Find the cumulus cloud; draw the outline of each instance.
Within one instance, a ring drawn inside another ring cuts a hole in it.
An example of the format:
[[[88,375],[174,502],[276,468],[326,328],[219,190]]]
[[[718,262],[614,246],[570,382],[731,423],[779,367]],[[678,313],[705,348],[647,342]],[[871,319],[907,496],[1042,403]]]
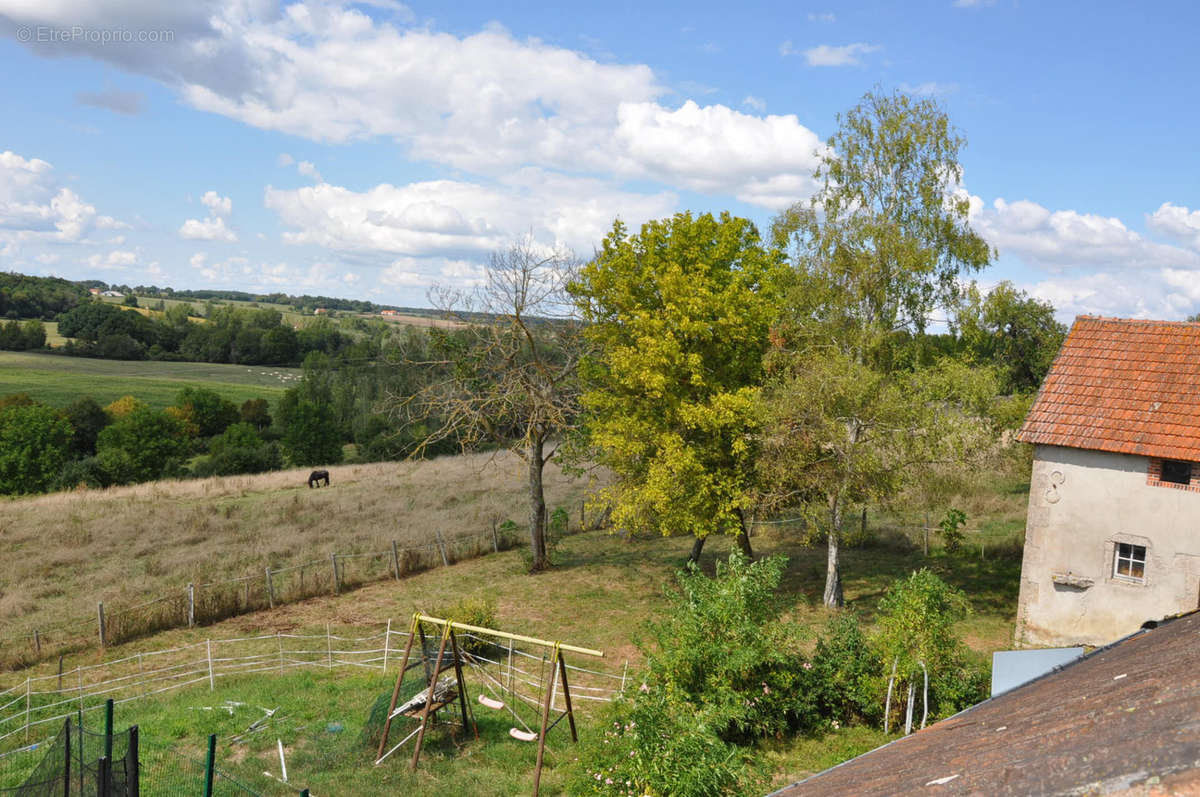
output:
[[[201,203],[208,208],[208,219],[187,219],[179,229],[179,234],[183,239],[234,242],[238,240],[236,233],[226,225],[226,219],[232,211],[232,198],[220,196],[216,191],[209,190],[201,198]]]
[[[743,100],[742,105],[753,110],[761,112],[766,111],[766,103],[763,99],[753,95],[747,95]]]
[[[129,226],[109,216],[99,214],[94,207],[71,189],[61,186],[48,162],[35,158],[27,159],[9,150],[0,153],[0,242],[35,241],[81,242],[94,229],[119,229]]]
[[[235,232],[227,227],[224,218],[219,216],[211,216],[205,220],[191,219],[186,220],[180,228],[179,233],[182,238],[192,240],[204,240],[230,242],[234,242],[238,240]]]
[[[626,179],[647,179],[675,173],[656,146],[631,147],[622,125],[641,119],[662,119],[682,113],[695,118],[689,125],[694,149],[723,153],[722,161],[706,165],[705,190],[755,193],[754,184],[770,179],[779,169],[742,145],[751,127],[753,139],[772,139],[782,131],[776,117],[758,118],[715,105],[698,115],[689,107],[673,109],[660,104],[670,93],[647,65],[601,63],[583,54],[534,39],[519,39],[497,26],[461,37],[403,24],[404,15],[378,20],[356,8],[308,0],[283,5],[235,0],[209,0],[184,9],[168,9],[134,0],[102,0],[74,17],[64,2],[28,3],[0,0],[0,24],[86,24],[94,17],[107,25],[141,29],[170,23],[178,38],[171,46],[97,47],[70,40],[32,49],[53,54],[84,54],[163,81],[194,107],[253,125],[326,143],[383,137],[395,140],[411,157],[496,178],[526,165],[578,174],[615,174]],[[807,157],[811,133],[793,120],[788,131]],[[861,55],[867,45],[850,45],[850,57]]]
[[[122,270],[137,263],[137,254],[131,251],[113,250],[106,255],[94,254],[88,257],[86,261],[90,269],[109,270]]]
[[[1200,254],[1150,240],[1130,229],[1118,218],[1067,210],[1052,211],[1027,199],[1011,202],[997,198],[989,208],[976,197],[972,197],[972,225],[1003,254],[1014,254],[1028,264],[1054,271],[1081,267],[1110,268],[1164,268],[1200,269]]]
[[[837,46],[831,45],[822,45],[802,51],[809,66],[827,67],[850,66],[862,65],[861,56],[877,51],[882,48],[876,45],[859,42],[850,44]]]
[[[323,182],[323,178],[313,163],[307,161],[303,161],[297,164],[297,172],[303,176],[309,177],[318,182]]]
[[[381,184],[362,192],[324,183],[293,190],[267,188],[264,202],[290,230],[283,239],[292,244],[310,244],[341,251],[388,253],[420,257],[437,255],[455,257],[480,256],[502,246],[514,236],[530,230],[538,240],[563,243],[586,252],[603,237],[616,213],[632,224],[669,213],[677,201],[670,192],[647,195],[617,191],[600,180],[569,177],[526,168],[496,184],[442,180],[401,185]]]
[[[1200,210],[1193,211],[1186,207],[1176,205],[1166,202],[1147,218],[1148,226],[1156,231],[1168,236],[1200,252]]]

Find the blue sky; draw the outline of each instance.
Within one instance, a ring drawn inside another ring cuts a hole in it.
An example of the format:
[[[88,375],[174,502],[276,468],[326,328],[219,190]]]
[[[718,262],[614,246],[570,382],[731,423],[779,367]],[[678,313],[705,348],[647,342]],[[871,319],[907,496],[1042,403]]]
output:
[[[320,293],[423,306],[431,284],[471,285],[488,253],[523,233],[587,256],[617,216],[633,225],[680,210],[730,210],[766,226],[776,211],[811,194],[816,150],[835,128],[837,115],[874,87],[934,96],[967,138],[962,189],[972,197],[972,223],[1001,253],[980,283],[1008,280],[1055,304],[1064,320],[1080,312],[1175,319],[1200,311],[1200,178],[1194,141],[1200,120],[1195,40],[1200,14],[1190,3],[1039,3],[977,0],[895,3],[497,4],[372,1],[368,4],[208,0],[181,5],[135,0],[0,0],[0,269],[122,283]]]

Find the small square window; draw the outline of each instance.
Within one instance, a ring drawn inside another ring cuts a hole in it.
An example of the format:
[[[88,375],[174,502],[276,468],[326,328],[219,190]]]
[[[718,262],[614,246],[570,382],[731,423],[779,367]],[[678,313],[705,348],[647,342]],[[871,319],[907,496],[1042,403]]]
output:
[[[1190,483],[1192,468],[1191,462],[1171,460],[1163,460],[1161,472],[1160,481],[1178,484],[1187,485]]]
[[[1146,547],[1125,543],[1117,543],[1114,564],[1114,577],[1120,577],[1138,581],[1145,581]]]

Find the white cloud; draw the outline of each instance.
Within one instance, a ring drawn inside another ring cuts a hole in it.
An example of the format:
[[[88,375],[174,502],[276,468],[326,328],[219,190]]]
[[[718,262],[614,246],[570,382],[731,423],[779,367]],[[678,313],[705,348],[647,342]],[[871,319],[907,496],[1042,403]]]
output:
[[[993,5],[996,0],[954,0],[953,6],[961,8],[978,8]]]
[[[7,243],[15,241],[43,241],[82,242],[93,229],[119,229],[129,226],[108,216],[98,214],[95,208],[72,190],[60,185],[49,162],[34,158],[27,159],[10,151],[0,152],[0,241]]]
[[[297,164],[297,172],[303,176],[309,177],[318,182],[323,182],[323,178],[313,163],[307,161],[303,161]]]
[[[860,57],[866,54],[880,50],[880,46],[859,42],[846,45],[835,46],[831,45],[822,45],[802,51],[809,66],[835,67],[840,66],[854,66],[861,65]]]
[[[277,158],[277,164],[282,167],[286,167],[292,165],[294,161],[293,157],[288,153],[281,153]]]
[[[528,168],[495,185],[449,180],[430,181],[399,186],[383,183],[361,193],[325,183],[293,190],[267,188],[264,201],[292,231],[284,233],[284,241],[296,244],[312,244],[339,251],[377,252],[414,256],[480,256],[500,247],[523,231],[531,231],[538,240],[564,243],[586,253],[603,237],[616,213],[633,224],[671,212],[677,197],[668,193],[647,195],[622,192],[599,180],[567,177]]]
[[[762,112],[766,110],[766,103],[763,99],[753,95],[747,95],[743,100],[742,105],[755,111]]]
[[[231,198],[221,196],[214,191],[210,190],[205,193],[201,199],[202,204],[209,208],[210,215],[227,217],[232,212],[232,203]]]
[[[113,250],[106,255],[94,254],[88,257],[86,261],[90,268],[102,270],[122,270],[137,263],[138,257],[133,251]]]
[[[831,11],[816,13],[810,12],[806,15],[809,22],[834,23],[836,20],[836,15]]]
[[[1200,254],[1149,240],[1129,228],[1118,218],[1067,210],[1052,211],[1034,202],[1023,200],[1012,202],[997,198],[990,207],[985,207],[977,197],[972,197],[972,225],[1002,254],[1013,254],[1028,264],[1055,271],[1071,268],[1165,268],[1200,269]]]
[[[624,103],[620,109],[616,138],[633,163],[632,172],[647,174],[667,183],[705,192],[754,195],[756,187],[764,182],[789,177],[796,178],[798,184],[809,181],[823,145],[817,135],[799,123],[796,115],[756,117],[744,114],[722,105],[701,107],[689,100],[680,109],[669,111],[654,103]],[[809,187],[790,199],[795,200],[812,193]]]
[[[126,115],[135,115],[141,113],[144,108],[144,95],[138,92],[108,88],[102,91],[92,92],[83,91],[75,93],[75,99],[78,104],[100,108]]]
[[[211,216],[206,220],[189,219],[184,222],[179,231],[180,236],[185,239],[196,240],[208,240],[230,242],[237,242],[236,233],[227,227],[224,218],[220,216]]]
[[[1193,249],[1200,251],[1200,210],[1193,211],[1186,207],[1176,205],[1166,202],[1147,218],[1148,225],[1153,229],[1185,244]]]
[[[941,83],[933,81],[927,81],[917,84],[911,84],[903,82],[900,85],[900,90],[909,94],[936,97],[945,96],[953,93],[958,90],[958,83]]]
[[[209,209],[208,218],[202,220],[196,219],[186,219],[178,232],[183,239],[234,242],[238,240],[236,233],[226,225],[226,219],[232,212],[232,198],[220,196],[217,192],[209,190],[201,198],[201,203]]]
[[[34,50],[51,54],[84,54],[157,79],[175,89],[194,107],[233,118],[253,126],[329,143],[383,137],[395,140],[412,158],[495,177],[526,166],[584,174],[615,174],[627,179],[646,179],[675,171],[663,168],[663,154],[652,147],[633,149],[621,126],[631,110],[661,119],[689,111],[659,104],[670,92],[646,65],[601,63],[581,53],[533,39],[518,39],[497,25],[462,37],[394,21],[375,19],[356,8],[309,0],[284,5],[226,0],[171,10],[137,0],[103,0],[73,16],[64,0],[50,0],[1,13],[18,24],[83,24],[103,18],[107,27],[144,28],[170,22],[178,38],[171,46],[99,47],[67,41]],[[725,191],[746,190],[776,174],[774,166],[741,146],[750,127],[762,128],[753,138],[771,138],[781,131],[775,118],[740,117],[736,126],[727,124],[734,110],[714,105],[689,125],[698,149],[723,153],[723,162],[707,164],[705,182]],[[803,139],[810,133],[795,122],[793,132]],[[722,169],[730,176],[713,178]]]

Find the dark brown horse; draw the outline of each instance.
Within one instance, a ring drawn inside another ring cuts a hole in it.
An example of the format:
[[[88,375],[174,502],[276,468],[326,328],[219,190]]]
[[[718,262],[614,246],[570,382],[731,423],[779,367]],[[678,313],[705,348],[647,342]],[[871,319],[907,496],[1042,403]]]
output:
[[[310,489],[316,487],[320,486],[319,482],[324,481],[324,486],[328,487],[330,483],[330,478],[328,470],[314,470],[308,478],[308,485]]]

